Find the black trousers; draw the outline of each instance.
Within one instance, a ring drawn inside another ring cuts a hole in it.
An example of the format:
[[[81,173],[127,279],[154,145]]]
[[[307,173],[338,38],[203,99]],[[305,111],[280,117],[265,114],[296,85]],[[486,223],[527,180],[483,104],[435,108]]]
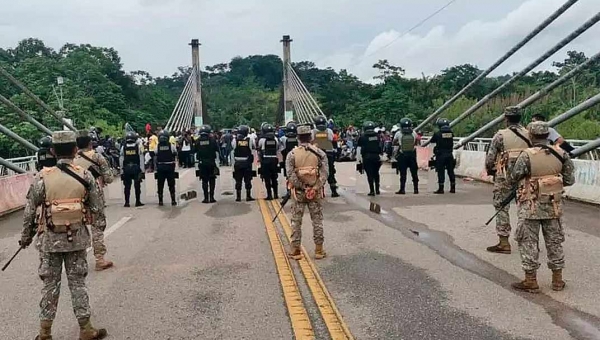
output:
[[[201,164],[199,166],[200,174],[200,178],[202,185],[202,189],[205,196],[211,195],[211,197],[214,197],[214,193],[216,185],[215,164],[212,162],[204,160],[200,160]]]
[[[455,172],[454,174],[455,161],[452,153],[438,153],[436,156],[436,169],[438,176],[438,184],[443,185],[445,182],[445,172],[447,172],[451,183],[455,183]]]
[[[131,188],[133,182],[136,198],[136,202],[140,202],[141,190],[141,180],[140,176],[141,170],[137,171],[138,172],[132,171],[127,171],[123,174],[124,194],[126,203],[130,203]]]
[[[233,175],[235,182],[235,187],[236,191],[240,191],[242,188],[242,180],[245,185],[245,189],[249,190],[252,189],[252,167],[248,165],[242,166],[234,165],[234,170]]]
[[[175,173],[171,170],[167,171],[163,170],[157,170],[157,182],[158,194],[159,200],[162,200],[164,188],[165,181],[167,181],[168,186],[171,197],[173,200],[175,197]]]
[[[337,182],[335,176],[336,172],[335,165],[335,160],[336,156],[335,152],[326,152],[328,161],[328,167],[329,171],[328,178],[327,180],[329,184],[332,191],[336,189],[337,187]]]
[[[416,152],[413,153],[400,153],[398,156],[398,167],[400,174],[400,178],[401,188],[404,188],[407,180],[407,170],[410,169],[413,184],[419,183],[418,173],[418,169]]]
[[[261,177],[265,183],[265,186],[267,190],[267,193],[270,193],[271,189],[277,191],[278,183],[278,178],[279,170],[277,157],[272,159],[266,159],[261,162]]]
[[[375,191],[375,188],[379,189],[380,179],[380,172],[381,162],[378,154],[373,156],[365,155],[363,157],[363,165],[365,173],[366,173],[369,186],[371,192]]]

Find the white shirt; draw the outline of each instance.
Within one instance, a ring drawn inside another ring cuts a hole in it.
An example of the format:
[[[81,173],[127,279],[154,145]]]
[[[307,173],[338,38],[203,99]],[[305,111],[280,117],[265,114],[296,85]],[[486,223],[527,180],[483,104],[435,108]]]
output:
[[[554,128],[550,127],[549,126],[549,131],[548,140],[554,144],[558,139],[562,137]]]

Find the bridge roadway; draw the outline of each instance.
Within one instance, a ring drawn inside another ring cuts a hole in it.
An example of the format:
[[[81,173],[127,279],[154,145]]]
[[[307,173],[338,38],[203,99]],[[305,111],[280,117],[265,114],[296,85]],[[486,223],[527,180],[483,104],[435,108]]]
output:
[[[205,206],[196,199],[184,201],[176,208],[156,206],[153,180],[147,180],[147,206],[140,208],[123,208],[118,182],[107,189],[109,226],[107,230],[108,258],[115,261],[115,267],[102,273],[90,271],[88,282],[95,323],[107,328],[112,339],[292,339],[294,334],[311,334],[310,324],[316,339],[328,339],[330,325],[347,326],[355,339],[600,339],[600,293],[599,207],[571,202],[566,205],[567,240],[565,246],[568,267],[566,271],[567,289],[559,293],[550,290],[550,273],[545,267],[539,272],[543,294],[531,295],[513,292],[508,285],[522,276],[518,254],[498,255],[485,252],[484,248],[496,240],[493,227],[482,227],[492,213],[490,185],[460,180],[457,194],[438,196],[427,192],[427,173],[421,172],[421,195],[396,196],[397,178],[388,165],[383,167],[382,196],[372,199],[383,207],[380,214],[370,212],[365,179],[354,171],[354,163],[338,163],[338,179],[342,187],[340,199],[328,199],[325,208],[325,230],[327,258],[317,262],[311,259],[300,266],[293,260],[287,273],[296,275],[283,292],[280,278],[285,280],[286,262],[281,256],[280,238],[287,248],[287,239],[280,227],[286,223],[270,225],[261,214],[271,215],[278,204],[270,207],[266,202],[235,203],[231,195],[233,184],[229,168],[223,168],[217,189],[219,203]],[[33,339],[38,328],[37,313],[41,283],[36,274],[38,263],[36,251],[31,248],[21,254],[7,271],[0,274],[0,339]],[[21,224],[21,213],[0,219],[0,262],[4,263],[16,248]],[[55,339],[75,339],[77,327],[72,314],[67,287],[65,283],[53,334]],[[180,190],[200,188],[192,170],[181,171]],[[332,298],[332,306],[320,296],[311,297],[315,283],[323,285]],[[304,244],[312,258],[313,248],[309,220],[305,218]],[[321,318],[320,309],[337,307],[344,321],[331,316]],[[320,277],[304,280],[305,269],[314,263]],[[304,302],[290,300],[296,287]],[[92,268],[94,258],[90,253],[89,262]]]

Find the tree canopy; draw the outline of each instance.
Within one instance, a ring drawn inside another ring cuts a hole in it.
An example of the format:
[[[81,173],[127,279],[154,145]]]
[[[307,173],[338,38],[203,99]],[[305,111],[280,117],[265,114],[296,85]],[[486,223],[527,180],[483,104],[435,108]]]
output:
[[[66,44],[57,51],[37,39],[25,39],[14,48],[0,49],[0,64],[55,110],[60,110],[59,102],[54,90],[63,92],[65,117],[72,119],[77,127],[101,126],[109,135],[122,135],[124,123],[129,122],[137,131],[142,131],[146,123],[164,126],[170,115],[191,71],[191,67],[180,67],[171,76],[155,77],[143,70],[128,72],[124,70],[118,53],[115,49],[84,44]],[[403,117],[408,117],[419,123],[482,72],[477,66],[469,64],[452,66],[433,76],[409,78],[402,67],[393,65],[387,60],[381,60],[372,66],[380,72],[372,82],[365,83],[345,70],[323,69],[308,61],[293,62],[293,67],[320,105],[324,113],[335,120],[337,125],[360,125],[365,120],[372,120],[387,126],[397,123]],[[235,57],[231,61],[206,67],[202,74],[203,103],[214,128],[227,128],[242,124],[258,127],[262,121],[275,121],[281,108],[280,97],[282,73],[282,60],[276,55],[255,55],[246,57]],[[514,105],[587,59],[584,53],[570,50],[564,60],[554,62],[555,72],[547,71],[533,72],[513,84],[470,117],[454,128],[457,135],[467,135],[500,114],[505,106]],[[600,91],[600,64],[597,63],[525,111],[526,119],[534,113],[542,113],[549,117],[559,114]],[[558,129],[566,138],[593,139],[600,135],[600,109],[594,108],[560,125]],[[0,77],[0,93],[52,129],[61,129],[61,124],[5,79]],[[448,118],[455,118],[512,75],[483,78],[443,114]],[[0,122],[21,136],[35,143],[42,135],[7,107],[0,105]],[[5,136],[0,134],[0,156],[7,158],[25,155],[29,152]],[[59,90],[56,86],[56,77],[63,77],[64,83]]]

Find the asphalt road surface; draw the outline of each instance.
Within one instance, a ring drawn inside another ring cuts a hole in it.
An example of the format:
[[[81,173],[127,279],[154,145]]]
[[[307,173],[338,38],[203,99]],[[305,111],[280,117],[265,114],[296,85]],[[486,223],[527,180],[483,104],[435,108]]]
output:
[[[482,225],[493,213],[490,185],[460,179],[457,194],[432,195],[427,172],[421,172],[421,194],[395,195],[399,179],[387,165],[383,166],[382,196],[368,198],[366,178],[354,172],[354,163],[337,163],[341,198],[328,198],[325,207],[325,247],[329,257],[315,261],[309,216],[305,216],[303,242],[308,256],[298,263],[282,255],[288,246],[289,224],[285,214],[274,223],[270,223],[279,203],[262,201],[235,203],[230,168],[222,168],[217,188],[218,204],[200,204],[200,199],[180,199],[177,207],[158,207],[152,175],[145,183],[145,207],[123,209],[121,182],[114,183],[105,191],[108,198],[107,258],[115,262],[115,267],[103,272],[90,271],[87,279],[95,325],[107,328],[110,339],[484,339],[600,339],[600,239],[600,207],[571,202],[566,205],[565,220],[567,225],[565,291],[556,293],[550,289],[551,273],[544,265],[537,276],[543,292],[532,295],[511,291],[510,283],[522,278],[519,255],[513,242],[513,255],[488,254],[484,249],[497,241],[493,226]],[[23,252],[5,272],[0,273],[0,339],[34,339],[39,326],[37,317],[41,283],[37,275],[38,252],[32,247]],[[54,339],[77,339],[78,330],[72,310],[64,273],[62,294],[53,331]],[[22,220],[19,212],[0,219],[0,263],[4,264],[17,248]],[[195,190],[202,195],[193,170],[180,170],[179,195]],[[265,197],[258,178],[255,182],[255,196]],[[382,207],[379,213],[369,211],[372,202]],[[545,263],[545,251],[542,244],[541,261]],[[516,222],[514,206],[511,211],[514,226]],[[88,260],[93,270],[93,255],[89,254]]]

